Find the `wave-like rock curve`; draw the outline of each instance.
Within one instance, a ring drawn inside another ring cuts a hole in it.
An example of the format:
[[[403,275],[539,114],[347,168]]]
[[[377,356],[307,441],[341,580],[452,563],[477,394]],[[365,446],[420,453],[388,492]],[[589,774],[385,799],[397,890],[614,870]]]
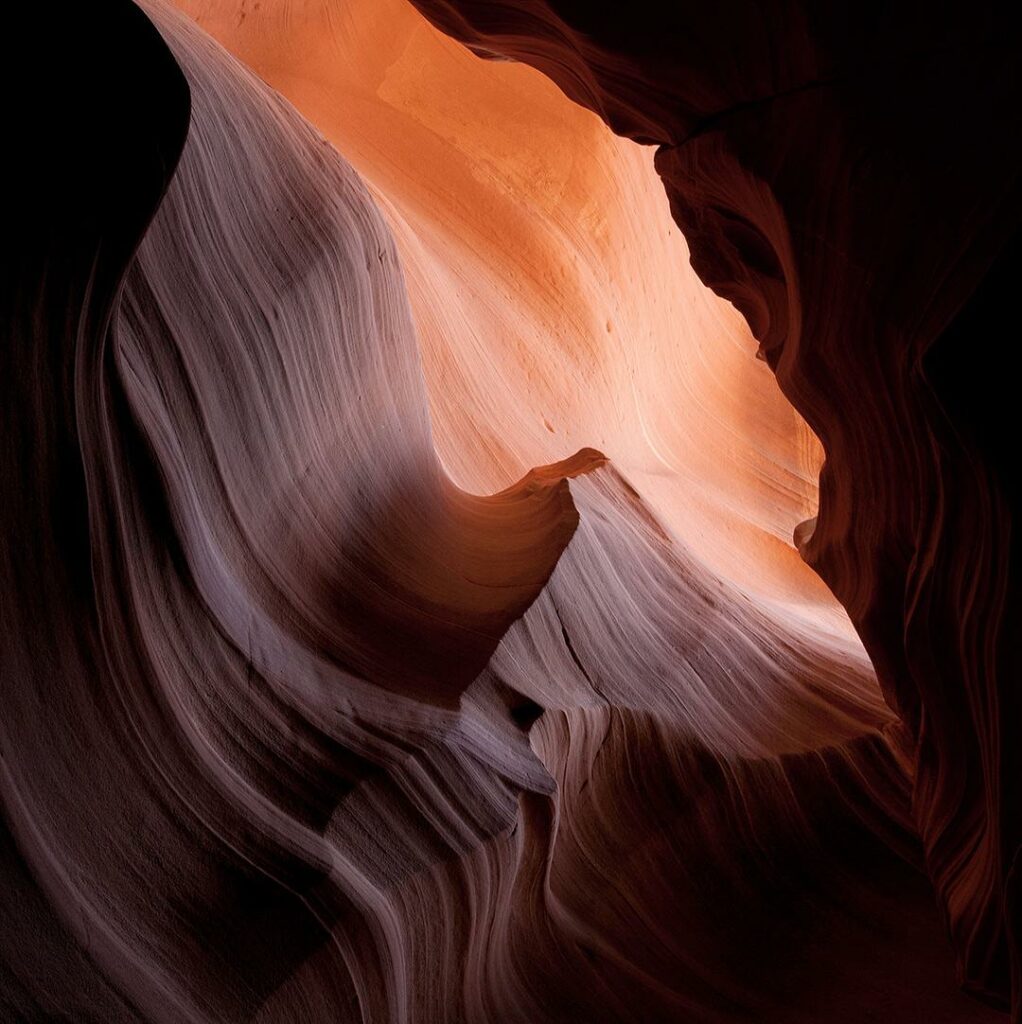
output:
[[[65,97],[37,102],[16,125],[26,155],[4,289],[5,376],[13,385],[4,423],[3,720],[0,731],[4,817],[0,1006],[11,1019],[365,1021],[867,1020],[880,1011],[898,1019],[989,1020],[997,1015],[956,992],[926,868],[947,891],[925,813],[949,785],[929,769],[915,718],[883,702],[870,664],[831,606],[785,552],[763,573],[741,572],[803,497],[782,457],[801,429],[791,420],[754,463],[774,484],[720,509],[743,555],[729,558],[711,510],[728,492],[730,450],[698,514],[644,472],[625,431],[606,430],[614,459],[586,446],[484,498],[457,487],[444,465],[481,430],[479,408],[460,427],[423,366],[392,232],[360,177],[300,116],[181,15],[153,1],[140,12],[128,3],[25,28],[26,45],[58,49]],[[373,183],[411,257],[419,333],[424,297],[444,298],[429,216],[400,229],[403,194]],[[511,455],[463,457],[458,481],[505,475],[542,446],[496,407]],[[749,303],[735,293],[776,369],[781,355]],[[829,576],[876,659],[878,648],[855,603]],[[834,533],[825,476],[820,521],[809,547]],[[689,224],[696,266],[705,273],[706,234]],[[65,181],[66,151],[78,153],[84,172]],[[750,420],[780,423],[768,399]],[[864,595],[878,593],[865,561]],[[682,476],[694,489],[697,458]]]
[[[1009,940],[1017,914],[1015,867],[1022,841],[1016,749],[1019,597],[1011,525],[1018,492],[1016,472],[1005,448],[1012,400],[993,342],[1012,315],[1010,282],[1017,270],[1020,193],[1018,19],[999,4],[949,4],[937,11],[912,5],[786,4],[769,14],[741,0],[718,8],[642,3],[630,9],[626,31],[615,14],[558,0],[521,4],[415,0],[439,26],[484,54],[498,53],[533,64],[623,135],[658,144],[657,164],[700,277],[744,312],[783,390],[823,442],[827,461],[820,478],[820,514],[797,532],[801,550],[843,603],[870,653],[885,692],[918,746],[914,808],[968,989],[1021,1012],[1017,944]]]

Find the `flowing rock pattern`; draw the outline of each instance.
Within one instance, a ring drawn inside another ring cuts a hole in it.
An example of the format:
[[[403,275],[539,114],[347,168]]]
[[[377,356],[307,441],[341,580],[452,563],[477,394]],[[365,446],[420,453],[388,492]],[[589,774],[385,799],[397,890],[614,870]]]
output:
[[[652,164],[652,152],[614,138],[593,114],[567,102],[553,84],[524,65],[484,63],[434,30],[403,0],[266,5],[240,13],[236,0],[189,0],[181,5],[203,27],[297,106],[368,181],[396,237],[423,356],[436,448],[448,473],[467,490],[488,491],[506,487],[533,466],[554,462],[587,445],[606,453],[665,520],[715,571],[790,606],[788,614],[826,615],[832,629],[851,635],[847,619],[790,543],[793,527],[816,512],[820,455],[815,438],[777,389],[767,367],[750,358],[757,347],[740,315],[697,281]]]
[[[617,14],[566,0],[484,3],[467,0],[415,0],[437,24],[481,52],[511,56],[537,66],[624,136],[658,144],[657,165],[701,278],[744,312],[782,388],[822,441],[827,460],[820,482],[820,514],[797,532],[801,549],[844,605],[871,655],[885,693],[916,743],[914,812],[968,988],[1022,1015],[1022,975],[1011,922],[1019,913],[1013,880],[1022,839],[1018,754],[1018,576],[1010,526],[1019,483],[1007,445],[1011,399],[991,344],[1013,315],[1011,297],[1022,212],[1019,51],[1022,27],[1016,13],[999,4],[887,5],[785,3],[766,17],[759,5],[737,0],[719,6],[636,4],[624,28]]]
[[[817,440],[775,388],[739,315],[695,280],[645,153],[612,135],[529,68],[481,63],[398,3],[181,3],[199,23],[155,0],[19,23],[18,40],[60,88],[27,96],[12,128],[21,159],[5,254],[2,628],[0,1017],[13,1020],[386,1022],[1003,1020],[999,1012],[959,992],[931,880],[935,881],[970,988],[1003,998],[1007,879],[1013,833],[1007,633],[1013,598],[1005,555],[1011,483],[961,347],[1005,309],[1012,278],[1002,262],[961,310],[1009,224],[1013,143],[988,131],[1007,111],[1011,74],[969,126],[972,149],[947,158],[924,183],[910,178],[942,145],[926,116],[874,156],[878,78],[841,74],[849,55],[867,51],[886,75],[902,52],[855,50],[886,36],[790,14],[784,59],[768,67],[752,35],[656,24],[642,4],[606,43],[597,11],[572,18],[541,4],[420,4],[450,33],[534,64],[626,135],[663,144],[656,159],[698,272],[745,315],[780,383],[827,450],[816,530],[800,529],[801,546],[851,614],[881,681],[838,604],[783,538],[816,511]],[[1011,47],[978,32],[940,39],[946,78],[921,74],[897,104],[937,94],[962,111]],[[803,136],[772,102],[679,135],[687,117],[780,91],[794,90]],[[906,257],[920,218],[947,191],[949,216],[923,256]],[[842,174],[879,207],[864,225],[824,182]],[[206,28],[302,110],[327,138],[201,30]],[[968,173],[984,152],[996,167],[981,197]],[[805,84],[826,72],[846,82],[839,99]],[[824,28],[845,48],[821,56]],[[873,253],[885,217],[890,247]]]

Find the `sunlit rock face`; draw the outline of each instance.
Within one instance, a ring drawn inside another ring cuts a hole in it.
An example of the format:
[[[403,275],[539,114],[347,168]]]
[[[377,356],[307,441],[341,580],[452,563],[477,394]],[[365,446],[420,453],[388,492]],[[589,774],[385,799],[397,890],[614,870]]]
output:
[[[701,279],[743,311],[786,395],[814,428],[826,451],[818,518],[797,533],[803,552],[846,607],[876,666],[885,693],[916,743],[915,814],[967,988],[1022,1013],[1017,950],[1011,936],[1018,906],[1013,883],[1022,834],[1018,785],[1018,591],[1011,523],[1018,478],[1004,440],[1013,434],[1007,377],[995,369],[998,323],[1010,321],[1020,213],[1018,22],[997,4],[949,4],[934,12],[910,5],[786,4],[769,16],[742,0],[708,11],[697,5],[640,3],[631,8],[625,33],[617,16],[561,0],[487,4],[442,0],[416,0],[439,25],[481,52],[506,54],[538,67],[623,135],[658,143],[657,165]]]
[[[19,170],[4,286],[4,530],[0,1019],[31,1020],[486,1022],[1000,1020],[1006,999],[1012,837],[1010,664],[1009,477],[964,351],[1004,310],[1012,279],[1002,260],[967,301],[1013,224],[1014,144],[990,129],[1010,108],[1009,36],[994,22],[929,29],[909,71],[900,70],[909,21],[788,13],[769,31],[747,13],[633,11],[629,25],[538,4],[420,4],[441,28],[479,51],[525,62],[483,61],[397,0],[287,4],[150,0],[26,21],[20,42],[61,88],[28,97],[13,124]],[[960,112],[985,88],[988,103],[924,187],[914,178],[961,123],[935,131],[936,107],[899,134],[891,125],[936,96]]]
[[[397,239],[423,357],[437,450],[452,479],[472,491],[498,490],[530,469],[591,445],[606,453],[676,532],[719,572],[795,605],[835,606],[816,576],[805,568],[790,542],[794,525],[815,514],[820,452],[813,436],[777,389],[767,367],[749,357],[757,348],[742,318],[698,281],[652,165],[653,152],[615,138],[594,115],[569,102],[549,80],[524,65],[485,63],[435,30],[404,0],[268,5],[241,13],[236,1],[180,4],[203,27],[298,107],[355,166],[374,192]]]

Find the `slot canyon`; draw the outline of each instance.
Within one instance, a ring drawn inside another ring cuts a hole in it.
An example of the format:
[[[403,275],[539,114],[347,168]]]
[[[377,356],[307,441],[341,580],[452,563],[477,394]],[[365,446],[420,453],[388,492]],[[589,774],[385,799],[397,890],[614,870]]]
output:
[[[307,1024],[1022,1024],[1022,621],[1011,341],[1022,262],[1022,9],[991,1],[675,0],[106,0],[98,5],[32,5],[9,16],[6,68],[10,137],[3,268],[0,637],[0,1022]]]

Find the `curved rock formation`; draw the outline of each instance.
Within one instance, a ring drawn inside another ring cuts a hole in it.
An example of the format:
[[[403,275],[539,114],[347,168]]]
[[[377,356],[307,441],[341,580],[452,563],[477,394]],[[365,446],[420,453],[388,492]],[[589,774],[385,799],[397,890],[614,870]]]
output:
[[[659,145],[657,164],[699,275],[745,314],[783,390],[820,438],[826,453],[818,518],[798,532],[800,547],[847,609],[878,670],[885,693],[917,743],[914,809],[968,989],[1005,1004],[1012,991],[1019,1012],[1018,956],[1007,937],[1017,900],[1010,882],[1022,840],[1016,758],[1018,594],[1010,527],[1018,478],[1002,447],[1011,400],[984,347],[1002,316],[1012,318],[1009,298],[1020,224],[1018,19],[998,4],[950,4],[936,11],[905,3],[887,6],[787,4],[769,14],[742,0],[720,6],[637,4],[624,29],[617,15],[559,0],[521,4],[415,0],[438,25],[482,53],[512,56],[542,70],[621,134]]]
[[[999,535],[1009,527],[1006,472],[958,362],[962,344],[1009,292],[1000,266],[934,348],[926,345],[983,268],[978,230],[946,229],[955,245],[906,261],[912,219],[955,181],[975,203],[966,225],[993,225],[1013,167],[1007,142],[985,208],[967,188],[975,153],[949,160],[921,194],[901,195],[917,128],[861,168],[877,96],[835,97],[804,84],[881,36],[849,28],[824,61],[820,25],[793,10],[785,28],[805,43],[765,70],[758,40],[689,35],[637,8],[634,31],[537,5],[423,5],[442,26],[480,47],[530,61],[628,135],[665,144],[656,158],[698,272],[744,312],[780,382],[827,449],[816,529],[800,528],[801,546],[851,613],[890,702],[841,610],[783,537],[816,509],[817,442],[777,391],[738,315],[694,279],[646,157],[527,68],[480,63],[398,4],[181,4],[315,122],[354,167],[288,105],[180,13],[152,0],[46,22],[31,15],[19,35],[64,89],[30,98],[14,127],[22,162],[4,282],[5,345],[3,659],[0,1016],[14,1020],[490,1022],[992,1020],[1001,1015],[958,991],[928,872],[938,887],[970,988],[1004,996],[1004,896],[1014,833],[1007,772],[1010,696],[999,682],[1012,598]],[[892,249],[870,262],[879,226],[850,222],[837,201],[817,215],[821,180],[840,171],[887,200]],[[691,138],[671,135],[688,113],[749,103]],[[971,40],[992,58],[1007,50],[964,35],[944,63],[962,79]],[[932,275],[963,248],[970,258],[936,293]],[[748,104],[779,84],[808,98]],[[954,724],[968,695],[999,698]],[[894,33],[874,64],[889,69],[900,53]],[[798,103],[806,138],[777,110]],[[902,104],[939,87],[922,76]]]
[[[767,368],[750,358],[757,347],[740,316],[697,281],[652,165],[652,153],[611,136],[595,116],[566,101],[554,85],[524,65],[483,63],[435,31],[403,0],[362,0],[341,4],[325,0],[240,10],[236,0],[190,0],[179,5],[314,122],[368,182],[397,239],[423,358],[435,440],[443,465],[461,486],[476,491],[499,490],[529,470],[591,445],[608,455],[672,529],[718,572],[764,595],[829,617],[832,630],[852,633],[827,591],[801,562],[789,539],[796,523],[816,513],[817,441],[777,389]]]
[[[46,247],[37,264],[25,260],[11,300],[10,380],[20,382],[10,432],[7,490],[32,481],[8,510],[9,565],[5,573],[5,800],[10,828],[45,890],[90,956],[141,1012],[163,1020],[248,1013],[325,934],[304,893],[330,866],[321,831],[344,792],[422,734],[451,727],[441,712],[481,670],[506,629],[538,593],[578,521],[563,474],[586,469],[588,458],[485,499],[466,495],[445,480],[432,450],[417,352],[390,237],[358,179],[295,115],[178,17],[156,11],[174,57],[133,7],[112,18],[111,36],[141,51],[163,135],[136,137],[153,101],[144,92],[116,121],[105,104],[139,73],[133,64],[101,81],[72,111],[92,178],[62,208],[27,224]],[[207,965],[211,949],[235,957],[236,982]],[[181,151],[173,180],[136,253],[132,252]],[[52,181],[26,180],[44,207]]]

